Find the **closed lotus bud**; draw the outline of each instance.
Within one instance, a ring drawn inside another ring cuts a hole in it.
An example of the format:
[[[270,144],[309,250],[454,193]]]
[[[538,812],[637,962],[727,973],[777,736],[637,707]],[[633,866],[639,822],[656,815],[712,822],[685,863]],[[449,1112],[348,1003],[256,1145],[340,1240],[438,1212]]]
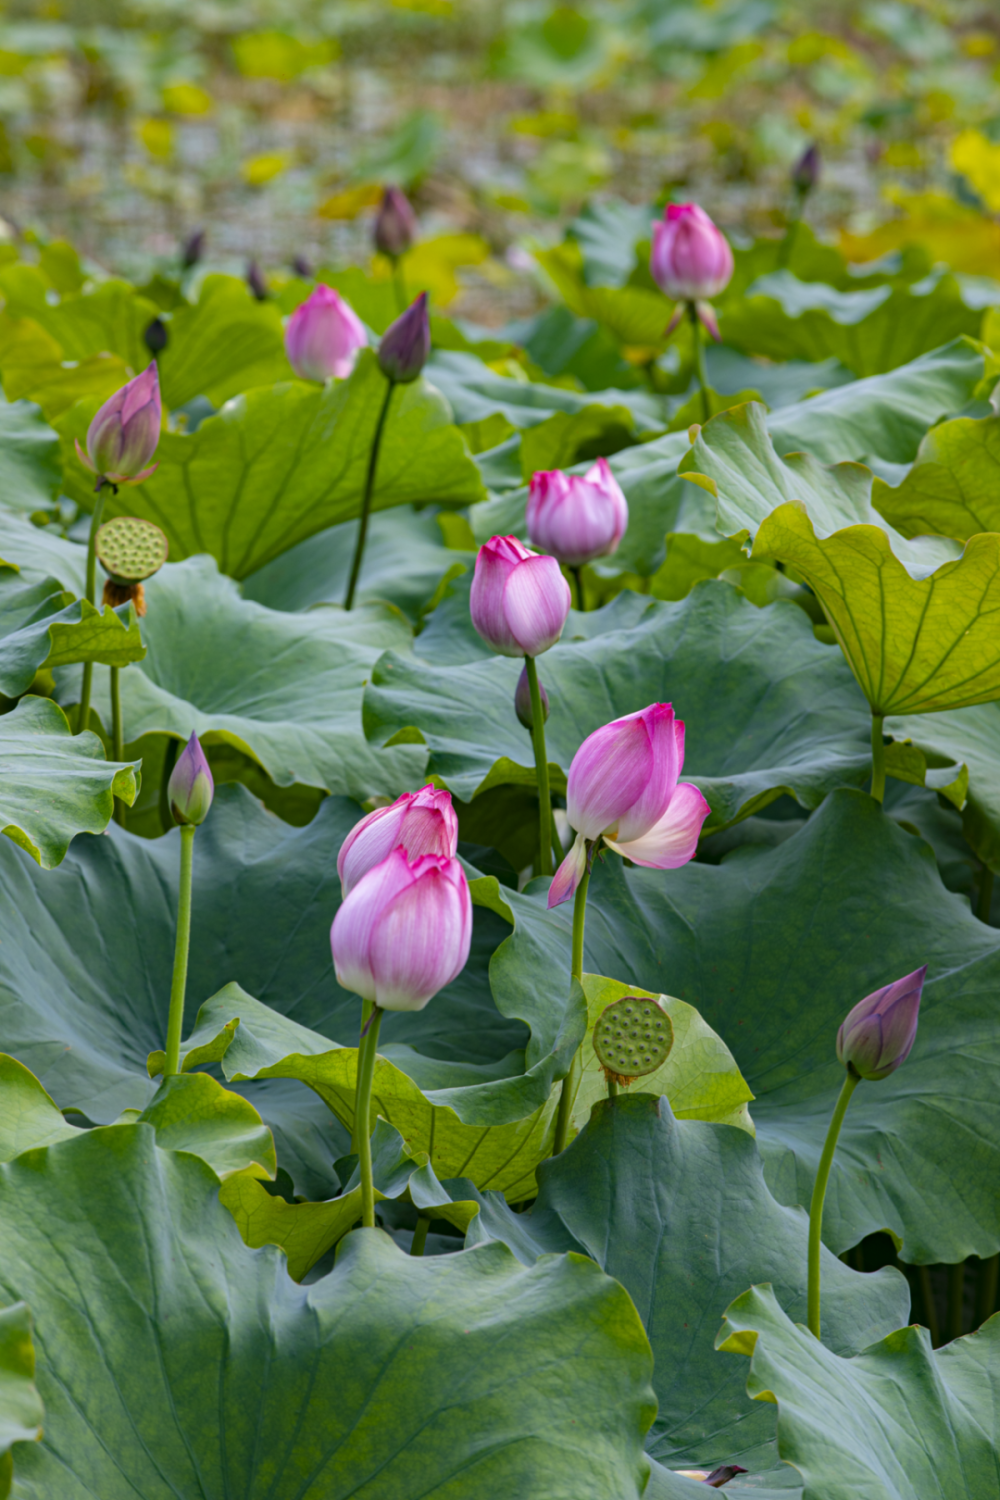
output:
[[[296,275],[305,279],[311,279],[313,274],[312,264],[307,257],[301,254],[297,254],[293,257],[292,264],[292,268]]]
[[[291,314],[285,332],[285,347],[290,364],[299,378],[323,382],[331,378],[344,378],[350,374],[360,349],[368,343],[364,327],[354,311],[335,289],[320,282],[306,300]]]
[[[190,269],[200,262],[203,255],[206,239],[206,230],[198,229],[191,234],[183,243],[181,251],[181,263],[184,270]]]
[[[393,383],[410,383],[419,376],[429,356],[431,344],[427,292],[422,292],[407,310],[388,328],[381,341],[378,352],[378,361],[383,372]]]
[[[662,869],[678,868],[694,857],[702,825],[711,808],[695,786],[678,781],[684,758],[684,723],[675,719],[671,704],[656,704],[612,722],[588,736],[572,760],[567,785],[567,819],[578,838],[556,873],[547,900],[551,908],[573,896],[585,868],[585,845],[602,837],[606,845],[638,865]]]
[[[654,223],[650,270],[656,282],[669,298],[694,303],[715,296],[725,288],[733,274],[734,262],[728,242],[709,217],[697,204],[668,205],[663,219]]]
[[[147,348],[154,357],[161,353],[168,343],[168,330],[161,318],[155,317],[145,329],[143,337]]]
[[[866,997],[852,1009],[838,1031],[837,1042],[837,1059],[858,1078],[877,1081],[895,1071],[908,1057],[916,1036],[922,990],[927,965]]]
[[[385,1010],[419,1011],[463,970],[469,955],[472,930],[471,900],[465,873],[457,859],[428,854],[411,861],[404,850],[397,848],[359,880],[338,910],[331,929],[331,946],[338,983]]]
[[[520,723],[529,733],[533,732],[534,724],[530,687],[526,666],[521,673],[516,687],[514,699],[515,713]],[[542,711],[543,723],[547,722],[550,714],[550,702],[543,684],[539,681],[538,685]]]
[[[337,866],[344,898],[367,872],[382,861],[395,848],[402,848],[411,860],[425,854],[454,858],[458,839],[458,823],[449,792],[428,785],[415,793],[405,793],[389,806],[377,808],[359,821],[346,837],[338,855]]]
[[[214,783],[210,769],[197,735],[193,733],[176,762],[168,782],[168,800],[173,817],[177,823],[199,825],[205,820],[211,807],[214,794]]]
[[[807,196],[816,186],[819,180],[821,167],[821,159],[818,146],[813,142],[802,154],[793,166],[791,176],[792,184],[796,192],[803,197]]]
[[[532,545],[552,555],[568,567],[578,567],[598,557],[609,555],[617,549],[628,523],[628,507],[625,497],[603,456],[583,475],[571,475],[559,470],[537,472],[532,477],[526,511],[527,530]]]
[[[266,280],[260,267],[255,259],[251,259],[247,264],[245,277],[248,288],[256,300],[261,301],[266,300],[269,294]]]
[[[473,625],[481,637],[494,651],[507,656],[537,656],[554,645],[561,635],[571,604],[570,589],[555,558],[535,555],[514,537],[494,537],[478,551],[470,597],[470,611]]]
[[[116,485],[142,482],[154,472],[157,465],[148,466],[159,442],[161,426],[161,402],[156,364],[154,360],[146,370],[112,395],[97,412],[88,429],[85,453],[77,439],[75,446],[80,461],[101,479]]]
[[[417,238],[418,222],[411,204],[403,191],[395,186],[389,186],[385,190],[373,224],[373,238],[376,249],[382,254],[394,260],[405,254],[412,246]]]

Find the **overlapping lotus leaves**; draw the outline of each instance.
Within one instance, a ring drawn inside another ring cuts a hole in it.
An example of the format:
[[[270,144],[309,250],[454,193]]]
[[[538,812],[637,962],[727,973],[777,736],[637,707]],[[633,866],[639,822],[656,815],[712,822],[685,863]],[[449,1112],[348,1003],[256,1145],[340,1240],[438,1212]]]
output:
[[[934,1351],[926,1328],[902,1327],[853,1357],[845,1359],[824,1346],[784,1311],[770,1286],[755,1286],[730,1305],[720,1337],[720,1348],[752,1356],[746,1388],[755,1399],[778,1404],[778,1453],[802,1474],[806,1494],[819,1500],[853,1500],[861,1494],[874,1500],[924,1500],[931,1495],[969,1495],[984,1500],[1000,1495],[997,1461],[997,1387],[1000,1382],[1000,1319],[995,1316],[975,1333]]]
[[[0,492],[5,507],[29,513],[41,509],[48,510],[58,496],[61,479],[61,467],[57,436],[42,419],[37,407],[30,402],[16,399],[8,394],[8,403],[0,403]]]
[[[30,1311],[22,1301],[0,1310],[0,1496],[9,1497],[13,1473],[11,1445],[15,1443],[28,1444],[41,1438],[44,1409],[34,1383],[35,1353],[32,1341],[32,1319]]]
[[[5,365],[4,346],[11,334],[21,333],[20,348],[24,348],[24,336],[39,328],[48,336],[50,352],[52,344],[58,345],[60,361],[79,361],[106,354],[116,355],[134,373],[148,365],[151,356],[142,336],[151,321],[157,316],[160,309],[125,281],[113,278],[101,282],[88,292],[70,291],[54,297],[52,283],[42,268],[21,262],[0,269],[0,288],[5,300],[4,338],[0,344],[0,369]],[[16,321],[30,319],[29,328],[17,330]]]
[[[665,409],[661,399],[647,391],[613,389],[597,392],[586,392],[500,375],[476,355],[452,351],[437,351],[427,367],[427,378],[447,399],[458,422],[476,422],[499,412],[516,428],[531,428],[550,419],[555,413],[578,414],[596,406],[619,412],[624,409],[638,432],[662,430],[666,423]]]
[[[50,700],[29,696],[21,699],[14,711],[0,718],[0,831],[26,851],[46,871],[61,863],[74,836],[81,832],[103,832],[112,817],[114,796],[131,806],[137,794],[137,764],[106,761],[100,739],[88,731],[74,737],[64,712]]]
[[[692,1004],[729,1047],[754,1096],[752,1113],[769,1186],[781,1204],[808,1203],[820,1151],[843,1075],[834,1050],[837,1028],[853,1004],[878,987],[926,962],[929,967],[916,1043],[904,1069],[884,1080],[859,1087],[848,1111],[833,1167],[824,1216],[825,1241],[837,1253],[884,1227],[898,1237],[906,1261],[955,1263],[971,1254],[987,1257],[1000,1247],[1000,1208],[992,1189],[1000,1156],[1000,1113],[992,1080],[998,1059],[992,997],[1000,980],[1000,934],[973,917],[966,899],[945,890],[928,845],[897,825],[863,792],[834,791],[799,830],[775,848],[747,847],[715,867],[698,862],[667,873],[625,870],[615,858],[599,863],[591,880],[584,965],[653,991],[671,993]]]
[[[46,1409],[42,1443],[17,1449],[18,1490],[39,1500],[120,1500],[140,1494],[151,1500],[198,1492],[274,1500],[370,1488],[403,1500],[460,1500],[472,1485],[489,1493],[543,1497],[568,1484],[580,1500],[633,1500],[646,1481],[641,1441],[655,1410],[648,1342],[625,1292],[588,1260],[568,1255],[526,1270],[499,1244],[455,1256],[412,1260],[376,1230],[350,1235],[332,1272],[308,1289],[294,1285],[277,1250],[248,1251],[218,1196],[218,1179],[208,1166],[187,1154],[161,1151],[147,1125],[125,1125],[94,1131],[7,1164],[0,1175],[0,1284],[6,1301],[22,1296],[33,1309],[39,1355],[36,1379]],[[73,1277],[65,1276],[66,1235],[72,1225]],[[483,1445],[483,1433],[503,1433],[503,1441]]]
[[[216,407],[238,393],[294,378],[285,354],[281,315],[273,301],[256,301],[241,278],[213,274],[203,278],[196,303],[182,304],[163,319],[168,335],[166,347],[157,358],[163,400],[171,410],[202,395]]]
[[[253,389],[234,399],[190,434],[165,432],[157,449],[158,469],[151,479],[106,500],[106,514],[138,514],[164,529],[174,561],[207,551],[232,578],[242,579],[299,542],[359,513],[370,449],[386,386],[373,353],[364,350],[350,379],[323,387],[297,382]],[[417,501],[459,507],[480,500],[485,492],[476,466],[441,397],[419,379],[395,392],[381,445],[372,503],[375,510]],[[72,439],[84,435],[89,414],[81,405],[60,420],[66,463],[66,493],[89,508],[92,485],[78,459],[72,456]]]
[[[83,596],[86,591],[86,548],[62,536],[55,526],[38,527],[20,515],[0,505],[0,555],[9,566],[17,566],[24,580],[39,583],[48,578],[56,579],[72,598]]]
[[[141,660],[145,653],[134,605],[130,603],[117,608],[93,606],[86,598],[72,600],[51,577],[32,584],[23,579],[12,569],[0,567],[0,692],[13,699],[27,692],[38,672],[69,664],[89,661],[120,667]]]
[[[997,762],[996,748],[1000,742],[1000,706],[992,702],[946,712],[922,714],[911,718],[892,718],[886,721],[885,731],[897,737],[909,736],[925,753],[945,759],[964,762],[968,769],[968,796],[962,807],[962,827],[965,838],[978,858],[995,870],[1000,870],[1000,767]]]
[[[876,510],[903,535],[939,534],[965,541],[979,533],[1000,531],[1000,418],[993,416],[981,419],[958,418],[932,429],[921,443],[915,464],[895,489],[877,477],[872,487],[872,502]]]
[[[9,1161],[24,1151],[78,1135],[78,1128],[69,1123],[36,1077],[22,1064],[8,1055],[0,1053],[0,1161]]]
[[[484,1200],[481,1217],[470,1225],[467,1243],[500,1238],[528,1265],[539,1255],[577,1250],[590,1256],[626,1288],[642,1318],[652,1347],[659,1412],[646,1441],[651,1456],[672,1468],[707,1468],[731,1462],[759,1474],[777,1466],[774,1408],[752,1403],[745,1390],[745,1367],[714,1352],[718,1322],[734,1290],[764,1279],[774,1283],[780,1303],[794,1317],[805,1317],[807,1217],[800,1208],[780,1207],[766,1187],[757,1146],[743,1133],[721,1125],[677,1120],[657,1089],[597,1102],[584,1130],[566,1152],[540,1166],[538,1198],[528,1213],[518,1214],[491,1197]],[[822,1253],[824,1340],[840,1356],[852,1354],[906,1322],[910,1290],[897,1270],[861,1277],[824,1249]]]
[[[852,526],[825,537],[818,537],[802,504],[784,504],[761,524],[754,543],[753,556],[776,557],[794,567],[816,594],[874,714],[915,714],[963,707],[991,700],[1000,695],[1000,636],[997,631],[997,615],[1000,610],[1000,537],[993,533],[972,537],[959,560],[944,563],[928,576],[914,577],[895,556],[885,531],[875,526]]]

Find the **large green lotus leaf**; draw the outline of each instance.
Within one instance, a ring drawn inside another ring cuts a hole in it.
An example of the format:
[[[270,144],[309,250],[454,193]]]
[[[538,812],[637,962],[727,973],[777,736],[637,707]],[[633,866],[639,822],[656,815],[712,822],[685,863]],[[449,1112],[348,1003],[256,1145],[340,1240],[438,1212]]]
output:
[[[43,419],[37,406],[26,400],[0,401],[0,503],[13,510],[27,512],[50,508],[59,494],[61,479],[61,466],[57,435]]]
[[[100,738],[88,731],[74,737],[64,712],[52,701],[31,696],[22,699],[13,712],[0,716],[0,830],[47,871],[62,862],[72,839],[80,832],[99,833],[106,828],[112,816],[115,796],[131,806],[137,794],[137,764],[106,761]]]
[[[244,1098],[228,1090],[207,1074],[188,1074],[164,1079],[157,1093],[133,1122],[153,1125],[159,1147],[168,1150],[189,1152],[202,1158],[223,1180],[231,1174],[252,1173],[252,1181],[264,1175],[274,1177],[276,1170],[275,1146],[271,1133],[254,1107]]]
[[[407,649],[411,629],[395,609],[372,604],[346,614],[341,608],[324,608],[297,615],[242,600],[237,584],[220,574],[211,558],[201,557],[166,567],[146,584],[147,614],[142,625],[148,656],[120,678],[123,715],[129,742],[150,733],[166,733],[185,740],[194,731],[208,743],[229,744],[258,762],[279,787],[300,783],[363,799],[374,794],[398,795],[420,774],[421,757],[411,746],[378,753],[363,738],[360,719],[361,690],[375,660],[385,648]],[[94,704],[107,728],[111,723],[108,676],[100,673],[95,682]],[[61,697],[70,702],[78,696],[77,677],[61,681]]]
[[[851,526],[824,538],[817,536],[804,506],[794,503],[780,506],[758,529],[752,556],[774,557],[792,565],[817,596],[874,714],[913,714],[967,706],[1000,697],[1000,644],[995,617],[1000,604],[1000,536],[994,533],[972,537],[959,560],[944,563],[928,576],[914,577],[895,556],[885,531],[872,525]]]
[[[466,1244],[500,1238],[528,1265],[539,1255],[577,1250],[590,1256],[625,1287],[643,1320],[652,1347],[659,1412],[646,1442],[651,1456],[669,1467],[710,1469],[729,1462],[759,1473],[776,1467],[774,1407],[756,1404],[745,1393],[745,1365],[715,1353],[714,1342],[720,1318],[736,1289],[763,1279],[773,1283],[782,1306],[795,1317],[805,1317],[808,1221],[802,1208],[781,1207],[768,1191],[757,1146],[745,1133],[715,1124],[676,1120],[666,1100],[640,1080],[641,1092],[597,1103],[583,1131],[565,1152],[540,1166],[538,1199],[527,1213],[517,1214],[492,1197],[470,1226]],[[840,1356],[852,1354],[906,1322],[909,1311],[909,1285],[896,1269],[864,1277],[822,1249],[824,1340]]]
[[[590,411],[595,406],[612,408],[616,420],[620,422],[622,408],[630,414],[638,430],[661,431],[666,424],[665,409],[660,398],[649,392],[615,389],[600,392],[582,391],[501,375],[475,355],[453,351],[437,351],[427,365],[427,378],[448,399],[457,422],[477,422],[499,412],[516,428],[531,428],[548,420],[556,413],[577,414]]]
[[[40,1439],[45,1412],[35,1384],[35,1352],[32,1340],[33,1329],[31,1312],[22,1301],[0,1310],[0,1450],[0,1497],[10,1496],[13,1471],[11,1447],[12,1443],[31,1443]]]
[[[165,433],[157,450],[158,467],[151,479],[105,500],[105,515],[139,515],[161,526],[175,562],[197,553],[210,552],[224,572],[241,579],[303,540],[359,513],[373,438],[387,384],[373,353],[364,351],[349,379],[320,386],[295,381],[251,390],[229,402],[190,434]],[[485,492],[478,470],[442,398],[420,379],[395,390],[382,441],[372,502],[374,510],[417,501],[460,507],[482,499]],[[91,413],[81,403],[59,421],[66,464],[66,493],[88,508],[92,502],[92,479],[72,451],[72,439],[82,437]]]
[[[332,1272],[311,1287],[294,1285],[277,1250],[248,1251],[218,1196],[217,1176],[196,1157],[158,1150],[151,1128],[134,1125],[98,1130],[7,1164],[0,1175],[0,1285],[7,1297],[23,1296],[34,1312],[38,1358],[36,1379],[46,1412],[43,1442],[17,1451],[17,1492],[27,1500],[173,1500],[180,1495],[273,1500],[370,1494],[391,1500],[463,1500],[472,1490],[535,1500],[636,1500],[647,1478],[641,1443],[654,1411],[649,1345],[626,1293],[586,1258],[566,1255],[526,1269],[500,1244],[452,1256],[412,1259],[376,1230],[350,1235]]]
[[[588,285],[583,254],[579,245],[569,240],[548,249],[535,252],[535,259],[552,281],[567,307],[578,317],[593,320],[609,328],[617,340],[624,345],[654,351],[663,347],[665,332],[675,305],[653,285]]]
[[[59,535],[58,529],[52,526],[38,527],[14,511],[0,505],[0,555],[7,564],[18,567],[22,575],[34,582],[40,582],[47,578],[55,578],[72,597],[80,597],[86,593],[86,548]]]
[[[72,663],[89,661],[120,667],[141,660],[145,653],[134,605],[96,607],[86,599],[71,600],[52,577],[30,584],[13,569],[0,566],[0,692],[13,699],[28,691],[38,671]]]
[[[816,361],[833,356],[863,377],[893,370],[961,335],[978,336],[983,306],[969,306],[953,276],[930,276],[911,286],[884,286],[845,292],[817,281],[801,281],[788,269],[771,272],[751,284],[744,299],[725,306],[720,323],[726,341],[750,353],[778,360],[793,358]]]
[[[76,361],[64,362],[62,346],[31,317],[12,318],[6,310],[0,314],[0,374],[7,400],[15,403],[26,397],[39,406],[47,420],[53,420],[79,400],[101,403],[127,382],[133,371],[118,354],[96,353]]]
[[[294,378],[285,354],[281,314],[273,301],[256,301],[243,278],[210,274],[201,282],[197,303],[181,305],[164,319],[168,336],[167,345],[157,360],[164,403],[170,408],[182,406],[197,396],[206,396],[216,407],[238,393]]]
[[[965,838],[982,861],[995,871],[1000,871],[1000,729],[1000,704],[990,702],[947,712],[923,714],[912,718],[893,718],[886,721],[886,732],[895,736],[911,738],[924,752],[967,765],[969,775],[968,796],[962,810],[962,822]]]
[[[989,1500],[999,1496],[997,1396],[1000,1379],[1000,1319],[994,1317],[974,1334],[934,1351],[926,1328],[903,1327],[849,1359],[825,1347],[782,1309],[771,1286],[753,1286],[729,1307],[719,1339],[721,1349],[752,1356],[746,1388],[754,1399],[777,1404],[778,1450],[802,1475],[807,1496],[820,1500],[919,1500],[960,1495]]]
[[[78,1128],[68,1123],[38,1079],[21,1063],[6,1054],[0,1054],[0,1161],[9,1161],[23,1151],[77,1135]]]
[[[872,504],[883,517],[905,537],[936,533],[964,541],[981,532],[1000,532],[1000,418],[993,416],[981,419],[958,418],[932,429],[921,443],[915,464],[895,489],[877,477],[872,488]]]
[[[51,283],[39,268],[21,263],[0,269],[0,288],[5,300],[5,310],[12,319],[30,318],[60,346],[62,360],[79,362],[91,356],[107,353],[119,356],[134,374],[149,364],[151,356],[142,336],[149,324],[159,313],[157,306],[142,296],[130,285],[122,280],[110,279],[100,282],[89,291],[68,293],[52,300]],[[0,347],[0,368],[3,364],[3,353]]]
[[[916,1044],[905,1066],[882,1082],[862,1084],[851,1101],[834,1161],[824,1220],[824,1239],[837,1253],[884,1227],[899,1238],[906,1261],[955,1263],[970,1254],[989,1256],[1000,1246],[1000,1203],[993,1191],[1000,1151],[1000,1115],[994,1083],[998,1044],[993,999],[1000,976],[1000,933],[976,920],[966,899],[943,888],[930,847],[896,823],[864,792],[834,791],[798,831],[774,848],[746,846],[716,866],[695,862],[673,873],[626,870],[611,856],[596,866],[588,903],[585,966],[652,991],[670,993],[691,1003],[729,1047],[754,1096],[752,1114],[770,1188],[781,1203],[808,1204],[823,1140],[844,1075],[834,1053],[837,1029],[850,1008],[866,994],[925,963],[929,965]]]

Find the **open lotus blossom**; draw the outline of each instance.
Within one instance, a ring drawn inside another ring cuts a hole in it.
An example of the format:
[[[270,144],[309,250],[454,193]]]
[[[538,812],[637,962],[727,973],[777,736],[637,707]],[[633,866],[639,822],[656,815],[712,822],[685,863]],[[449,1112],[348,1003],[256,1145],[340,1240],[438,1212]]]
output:
[[[527,529],[532,545],[550,554],[568,567],[578,567],[598,557],[612,554],[617,549],[628,523],[628,507],[625,497],[606,460],[601,456],[584,475],[571,475],[559,470],[536,472],[532,477],[526,511]]]
[[[675,719],[671,704],[655,704],[603,726],[585,740],[571,762],[567,786],[567,819],[577,836],[570,851],[557,870],[547,899],[550,908],[568,900],[575,892],[587,866],[588,846],[601,839],[606,845],[633,862],[651,868],[679,868],[693,857],[709,806],[697,787],[678,781],[684,758],[684,723]]]
[[[345,898],[367,872],[382,861],[394,848],[401,847],[411,860],[426,853],[453,858],[457,849],[458,823],[449,792],[427,785],[415,793],[404,793],[390,805],[377,808],[359,821],[350,831],[340,849],[337,864],[343,894]]]
[[[908,1056],[915,1041],[923,983],[926,975],[926,965],[871,994],[854,1006],[839,1029],[837,1039],[837,1059],[857,1077],[874,1081],[884,1078],[901,1066]]]
[[[168,798],[172,814],[177,823],[199,825],[205,820],[211,807],[214,795],[214,782],[208,762],[197,735],[192,733],[184,749],[178,757],[168,781]]]
[[[473,625],[482,638],[494,651],[507,656],[537,656],[554,645],[561,635],[571,604],[570,590],[555,557],[534,554],[513,536],[492,538],[479,549],[470,597],[470,609]]]
[[[288,360],[296,374],[302,379],[324,382],[331,378],[344,379],[351,373],[359,350],[368,343],[363,324],[350,306],[335,289],[320,282],[305,301],[292,314],[285,329],[285,344]]]
[[[87,434],[85,452],[76,439],[76,452],[82,463],[102,480],[115,485],[141,482],[150,477],[158,466],[150,463],[159,441],[161,426],[161,400],[155,359],[145,371],[114,393],[102,406],[91,421]]]
[[[331,946],[338,983],[384,1010],[417,1011],[463,970],[469,955],[472,929],[471,899],[465,874],[457,859],[427,853],[410,862],[404,849],[395,847],[384,860],[363,875],[339,908],[331,928]]]

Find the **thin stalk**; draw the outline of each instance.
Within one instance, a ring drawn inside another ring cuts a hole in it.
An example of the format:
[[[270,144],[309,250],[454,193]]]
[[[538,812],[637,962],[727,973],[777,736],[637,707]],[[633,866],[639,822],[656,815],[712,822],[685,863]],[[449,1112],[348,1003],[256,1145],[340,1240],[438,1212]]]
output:
[[[346,611],[352,608],[363,556],[381,439],[395,383],[387,379],[387,386],[372,442],[363,497],[359,528],[344,607]]]
[[[179,1057],[184,1014],[190,933],[193,855],[193,845],[196,828],[192,823],[180,827],[181,851],[179,893],[174,962],[166,1045],[165,1077],[174,1076],[180,1072]]]
[[[819,1339],[820,1335],[820,1257],[823,1208],[830,1171],[842,1123],[853,1092],[861,1079],[848,1071],[829,1126],[814,1185],[810,1209],[808,1257],[807,1322],[811,1332]]]
[[[940,1347],[940,1331],[930,1269],[929,1265],[918,1265],[917,1270],[927,1327],[930,1333],[933,1348]]]
[[[609,1099],[613,1100],[618,1096],[619,1088],[618,1081],[614,1074],[607,1074],[606,1079]]]
[[[545,724],[535,660],[526,654],[525,665],[530,692],[532,717],[532,733],[539,801],[539,857],[538,874],[542,876],[552,875],[552,812],[545,735]]]
[[[780,245],[777,260],[777,268],[783,268],[787,266],[790,260],[805,204],[805,196],[800,192],[796,191],[795,198],[795,204],[787,222],[785,234]]]
[[[553,808],[551,823],[551,833],[553,857],[555,864],[561,863],[565,852],[562,847],[556,823],[554,810]]]
[[[580,566],[576,566],[569,569],[573,577],[575,585],[576,603],[576,607],[578,611],[583,612],[585,608],[582,578],[582,570]]]
[[[86,569],[86,597],[91,604],[96,603],[96,534],[101,522],[105,502],[104,487],[106,481],[99,479],[96,489],[96,496],[88,535]],[[84,662],[75,733],[79,733],[88,726],[94,661]]]
[[[164,833],[169,832],[174,825],[169,802],[168,788],[169,780],[177,758],[181,742],[177,739],[170,737],[165,748],[163,765],[159,790],[158,809],[162,827]]]
[[[702,405],[702,423],[708,422],[711,416],[711,405],[705,364],[702,325],[698,317],[695,302],[688,302],[688,311],[692,329],[696,373],[701,391]]]
[[[111,665],[110,670],[110,691],[112,718],[112,742],[113,748],[112,759],[117,762],[122,762],[124,758],[124,741],[120,689],[120,669]],[[126,805],[121,799],[115,798],[114,817],[121,827],[126,827]]]
[[[978,1269],[975,1323],[977,1328],[993,1315],[996,1308],[998,1284],[998,1270],[1000,1270],[1000,1255],[995,1255],[980,1262]]]
[[[976,914],[979,920],[988,925],[991,913],[994,881],[994,873],[990,867],[984,865],[980,879]]]
[[[401,258],[395,257],[393,261],[393,276],[398,310],[400,314],[406,311],[408,306],[405,276]]]
[[[411,1243],[410,1255],[414,1257],[423,1257],[430,1221],[429,1216],[419,1215]]]
[[[885,766],[885,750],[883,738],[883,716],[873,713],[871,734],[872,754],[872,776],[871,795],[880,803],[884,801],[886,775]]]
[[[366,1031],[374,1006],[374,1002],[363,999],[356,1077],[354,1125],[352,1129],[351,1150],[353,1154],[358,1154],[358,1132],[357,1128],[358,1114],[358,1102],[360,1083],[360,1064]]]
[[[581,1049],[578,1049],[572,1061],[569,1071],[563,1080],[557,1113],[553,1155],[559,1154],[566,1147],[571,1123],[572,1106],[578,1086],[581,1067]],[[591,871],[587,867],[577,888],[574,907],[571,975],[582,982],[584,937],[587,893]]]
[[[375,1205],[372,1172],[371,1137],[369,1124],[372,1087],[376,1058],[378,1035],[383,1012],[376,1006],[370,1026],[362,1040],[358,1065],[357,1111],[355,1121],[362,1194],[362,1227],[375,1228]]]
[[[947,1338],[949,1342],[962,1336],[964,1329],[964,1314],[965,1262],[963,1261],[955,1265],[949,1265],[948,1271],[947,1316]]]

